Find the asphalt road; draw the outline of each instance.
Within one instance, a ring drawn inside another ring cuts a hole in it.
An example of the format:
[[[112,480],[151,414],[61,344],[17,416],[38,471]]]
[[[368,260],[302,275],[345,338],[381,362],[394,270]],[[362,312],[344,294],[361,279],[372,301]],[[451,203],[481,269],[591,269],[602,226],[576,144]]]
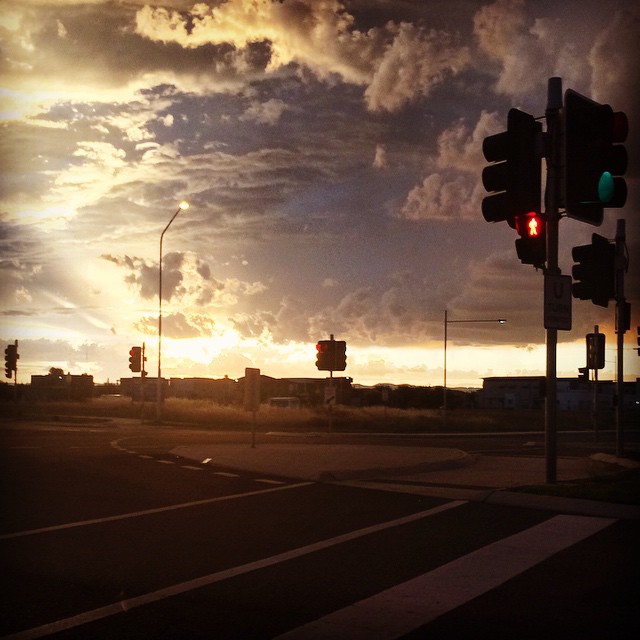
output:
[[[195,437],[191,431],[104,424],[3,425],[0,433],[2,480],[0,631],[1,637],[112,638],[361,638],[636,638],[640,630],[637,559],[640,522],[564,515],[543,511],[461,501],[236,472],[179,459],[167,452]]]

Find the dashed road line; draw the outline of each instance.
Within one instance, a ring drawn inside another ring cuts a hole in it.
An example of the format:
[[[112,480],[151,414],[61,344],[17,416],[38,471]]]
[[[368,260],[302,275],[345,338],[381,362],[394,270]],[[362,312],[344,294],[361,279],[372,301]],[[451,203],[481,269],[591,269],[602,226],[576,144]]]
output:
[[[203,471],[203,469],[202,467],[198,467],[191,465],[179,465],[184,469],[198,471]]]
[[[219,471],[215,471],[214,474],[222,477],[233,478],[238,478],[239,474],[232,473]]]

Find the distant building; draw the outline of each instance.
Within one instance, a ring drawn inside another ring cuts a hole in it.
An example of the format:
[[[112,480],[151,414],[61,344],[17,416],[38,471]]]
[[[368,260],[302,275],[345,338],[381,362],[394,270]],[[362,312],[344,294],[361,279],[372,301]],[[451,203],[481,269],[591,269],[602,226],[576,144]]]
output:
[[[543,409],[545,401],[546,381],[545,376],[524,376],[520,377],[489,377],[483,379],[483,389],[478,392],[477,403],[479,407],[489,409],[505,409],[528,410]],[[585,411],[591,408],[594,383],[580,380],[576,378],[558,378],[557,383],[557,401],[558,409],[564,411]],[[615,404],[616,384],[611,381],[599,381],[597,388],[598,406],[602,409],[613,408]],[[623,388],[625,409],[640,411],[640,382],[624,382]]]
[[[30,398],[39,401],[59,401],[64,400],[81,401],[89,399],[93,396],[94,385],[93,376],[88,374],[76,375],[67,374],[59,375],[47,374],[49,375],[31,375],[31,387],[28,392]]]
[[[316,406],[325,404],[330,397],[334,404],[350,404],[352,400],[352,379],[348,377],[322,378],[284,378],[280,379],[260,375],[260,401],[267,404],[271,398],[296,398],[300,406]],[[234,380],[226,376],[222,379],[202,378],[174,378],[162,380],[164,397],[171,397],[208,400],[221,404],[242,404],[244,396],[244,377]],[[143,383],[141,377],[120,378],[120,393],[138,400],[141,396],[141,389],[144,389],[144,396],[147,401],[155,401],[157,390],[157,378],[145,378]]]

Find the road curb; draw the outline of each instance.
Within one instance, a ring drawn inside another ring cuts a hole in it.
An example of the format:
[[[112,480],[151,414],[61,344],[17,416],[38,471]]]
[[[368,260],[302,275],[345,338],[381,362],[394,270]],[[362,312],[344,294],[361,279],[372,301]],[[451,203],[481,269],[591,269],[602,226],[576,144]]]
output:
[[[479,498],[479,501],[491,504],[548,510],[570,514],[632,520],[640,520],[640,507],[634,505],[618,504],[581,499],[497,490]]]

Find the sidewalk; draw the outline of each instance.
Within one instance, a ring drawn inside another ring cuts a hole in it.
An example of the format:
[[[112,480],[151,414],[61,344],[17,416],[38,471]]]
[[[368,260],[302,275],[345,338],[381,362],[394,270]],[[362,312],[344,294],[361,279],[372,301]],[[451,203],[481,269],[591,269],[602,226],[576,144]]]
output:
[[[220,443],[201,445],[182,445],[171,450],[172,454],[203,463],[246,472],[306,481],[335,482],[366,488],[380,489],[453,499],[471,500],[561,511],[566,513],[640,519],[640,507],[511,492],[510,487],[545,484],[545,460],[539,457],[471,456],[460,449],[356,444],[342,444],[262,442],[253,447],[248,444]],[[557,481],[570,481],[617,470],[611,458],[593,457],[557,458]]]

